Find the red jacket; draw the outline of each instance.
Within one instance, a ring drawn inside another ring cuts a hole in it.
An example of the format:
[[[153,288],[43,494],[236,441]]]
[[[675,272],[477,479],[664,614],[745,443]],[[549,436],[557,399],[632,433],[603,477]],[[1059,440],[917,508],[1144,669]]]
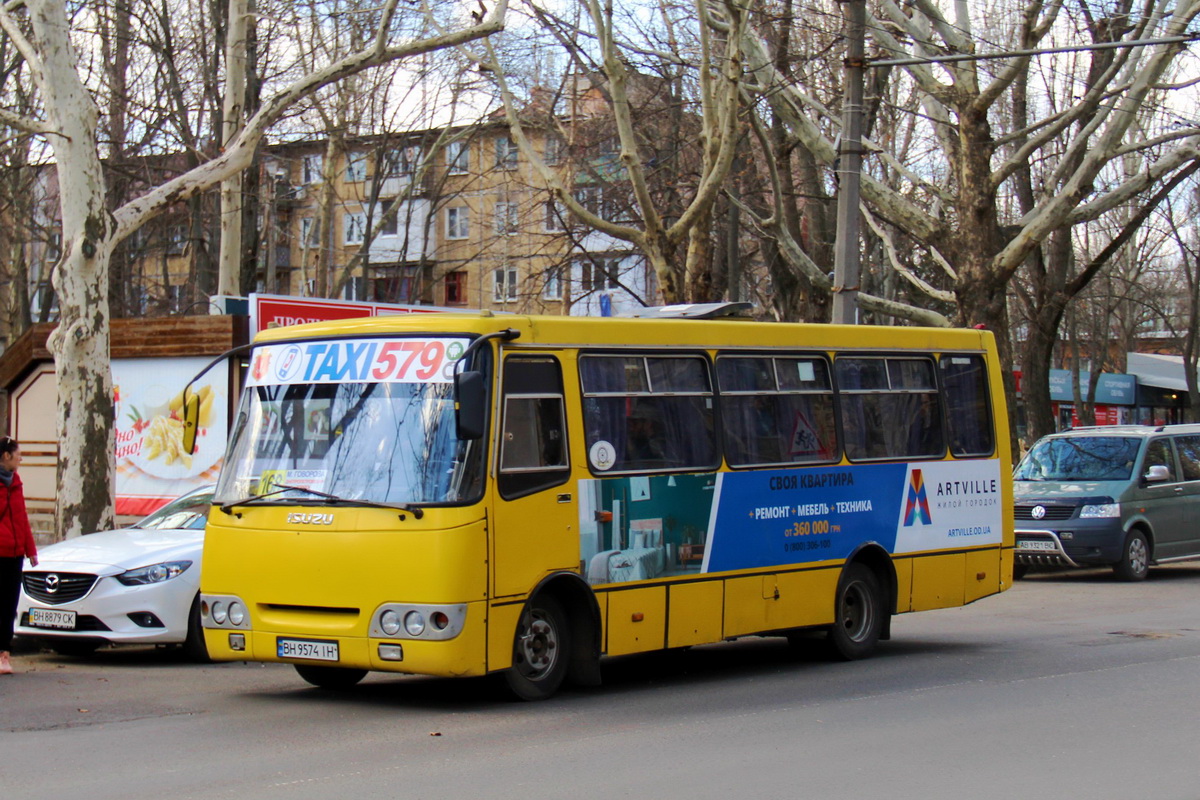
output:
[[[0,557],[28,557],[37,555],[36,545],[28,518],[23,491],[23,484],[18,474],[14,473],[11,486],[6,486],[0,481]]]

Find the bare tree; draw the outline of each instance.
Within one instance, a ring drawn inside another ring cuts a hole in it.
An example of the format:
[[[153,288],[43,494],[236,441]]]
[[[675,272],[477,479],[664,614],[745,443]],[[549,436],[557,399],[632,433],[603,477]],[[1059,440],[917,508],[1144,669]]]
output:
[[[55,356],[59,390],[59,455],[57,489],[57,532],[61,538],[112,526],[113,464],[113,404],[109,352],[108,270],[114,248],[133,231],[165,209],[197,195],[250,165],[256,148],[273,124],[298,103],[325,87],[382,64],[482,38],[502,29],[507,9],[506,0],[500,0],[487,16],[473,24],[430,33],[434,10],[425,5],[405,14],[416,14],[423,23],[414,29],[393,0],[379,8],[374,36],[359,49],[339,57],[279,88],[219,155],[111,211],[106,206],[106,188],[96,134],[100,111],[80,72],[81,58],[71,39],[71,23],[61,0],[32,0],[23,5],[0,8],[0,28],[25,60],[45,114],[38,117],[0,108],[0,121],[46,140],[57,166],[62,228],[62,261],[54,276],[62,313],[50,344]]]

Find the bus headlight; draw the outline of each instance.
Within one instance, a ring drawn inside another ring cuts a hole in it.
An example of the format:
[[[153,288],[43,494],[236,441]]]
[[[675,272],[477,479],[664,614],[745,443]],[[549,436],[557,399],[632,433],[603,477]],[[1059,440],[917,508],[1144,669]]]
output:
[[[213,621],[219,625],[225,623],[227,619],[227,609],[225,603],[221,601],[214,601],[211,606],[211,614]]]
[[[405,639],[420,639],[426,641],[445,641],[453,639],[461,634],[466,624],[468,604],[417,604],[388,602],[380,605],[372,612],[368,635],[374,638]]]
[[[404,626],[409,635],[414,636],[419,636],[425,631],[425,620],[423,615],[417,611],[411,611],[404,617]]]
[[[400,617],[394,610],[388,609],[383,612],[380,617],[380,626],[385,633],[390,636],[399,632],[401,625]]]
[[[231,624],[237,626],[241,626],[245,619],[245,607],[240,603],[235,601],[230,603],[228,610],[228,619]]]

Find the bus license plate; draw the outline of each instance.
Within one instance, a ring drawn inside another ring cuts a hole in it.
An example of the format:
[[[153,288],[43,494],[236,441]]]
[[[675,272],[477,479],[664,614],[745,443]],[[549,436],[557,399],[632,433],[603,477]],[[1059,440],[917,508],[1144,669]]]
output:
[[[76,626],[76,612],[69,610],[30,608],[29,613],[29,626],[34,627],[74,630]]]
[[[1031,551],[1045,551],[1056,552],[1058,549],[1054,542],[1042,540],[1018,540],[1016,546],[1018,550]]]
[[[279,657],[284,658],[326,661],[331,661],[335,662],[339,660],[339,646],[337,641],[309,640],[277,638],[277,653]]]

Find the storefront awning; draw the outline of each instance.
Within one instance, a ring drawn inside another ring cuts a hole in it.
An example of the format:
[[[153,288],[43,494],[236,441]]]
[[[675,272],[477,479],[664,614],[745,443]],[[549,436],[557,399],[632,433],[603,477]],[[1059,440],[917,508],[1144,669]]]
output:
[[[1185,367],[1181,356],[1135,353],[1127,353],[1127,363],[1126,372],[1135,375],[1140,385],[1149,386],[1176,391],[1187,391]]]

